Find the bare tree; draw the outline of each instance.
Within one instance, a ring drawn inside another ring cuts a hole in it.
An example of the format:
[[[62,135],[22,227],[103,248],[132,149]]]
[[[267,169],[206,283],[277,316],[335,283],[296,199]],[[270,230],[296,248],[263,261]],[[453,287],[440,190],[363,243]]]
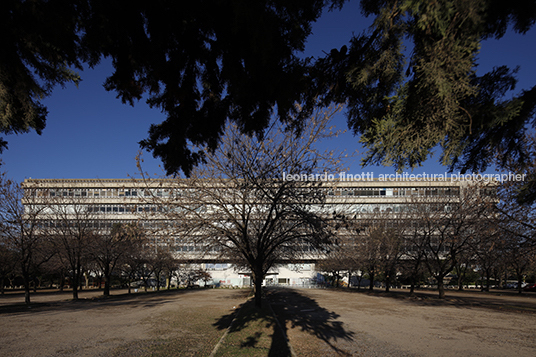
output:
[[[25,290],[25,303],[30,305],[30,285],[40,266],[49,260],[55,253],[51,246],[49,233],[41,220],[43,212],[46,208],[45,202],[37,190],[31,189],[24,191],[19,184],[6,178],[4,172],[0,176],[0,223],[6,249],[12,252],[16,261],[16,265],[23,277]]]
[[[519,203],[519,187],[522,183],[513,181],[502,183],[498,191],[499,202],[496,206],[497,214],[494,218],[494,222],[497,226],[501,237],[503,253],[506,259],[506,265],[513,269],[518,281],[518,292],[522,293],[522,284],[524,273],[536,263],[534,256],[536,249],[536,216],[534,213],[534,205],[527,203]]]
[[[474,240],[479,221],[489,213],[489,207],[481,201],[480,187],[470,185],[460,191],[460,196],[442,197],[434,201],[427,199],[427,207],[426,220],[431,223],[426,227],[430,230],[427,234],[425,249],[425,263],[430,274],[437,282],[439,297],[443,299],[445,295],[444,284],[444,279],[455,267],[462,253],[470,247],[470,243]]]
[[[525,273],[535,266],[536,262],[535,254],[536,250],[534,246],[526,244],[525,240],[519,236],[509,233],[505,233],[508,235],[504,251],[507,261],[508,266],[512,269],[515,274],[517,282],[517,288],[519,293],[522,293],[523,282]]]
[[[394,217],[392,219],[388,214],[386,225],[387,225],[381,235],[380,262],[384,275],[386,292],[389,292],[391,284],[396,278],[399,268],[400,260],[403,254],[403,243],[404,239],[405,223],[404,221]]]
[[[177,254],[172,247],[168,247],[164,256],[161,262],[162,268],[162,273],[165,277],[166,281],[166,289],[170,291],[173,277],[178,277],[180,263],[178,257],[177,259]]]
[[[328,273],[330,276],[327,280],[331,280],[332,286],[336,287],[340,287],[340,280],[342,277],[342,273],[348,270],[348,264],[346,255],[347,251],[342,247],[334,246],[326,255],[324,258],[319,261],[316,265],[316,269],[319,271]]]
[[[128,292],[130,295],[132,285],[135,281],[142,280],[144,283],[145,289],[147,288],[146,281],[146,274],[149,254],[152,252],[152,248],[148,243],[148,239],[145,231],[142,227],[135,223],[130,223],[123,228],[125,228],[125,232],[128,236],[128,241],[129,243],[122,257],[120,267],[121,273],[127,278]]]
[[[400,219],[400,216],[391,211],[375,212],[357,214],[351,217],[340,212],[336,217],[342,226],[340,238],[342,245],[347,247],[344,259],[347,265],[353,269],[362,268],[368,274],[369,280],[369,289],[373,290],[375,280],[379,274],[383,274],[385,278],[386,290],[389,291],[392,280],[396,274],[402,253],[405,221]]]
[[[177,262],[173,254],[173,247],[165,245],[160,247],[156,250],[151,252],[149,259],[149,264],[154,275],[156,282],[156,286],[157,290],[160,290],[161,278],[169,278],[167,285],[169,288],[169,283],[171,279],[171,275],[173,274],[172,269],[177,268]]]
[[[11,246],[9,237],[5,233],[2,229],[0,232],[0,294],[4,295],[4,289],[6,280],[9,276],[14,274],[17,262],[16,253]]]
[[[382,228],[377,227],[369,227],[362,237],[360,244],[360,250],[364,264],[364,268],[368,276],[369,280],[369,290],[373,290],[374,286],[374,282],[379,272],[380,268],[380,254],[381,242]]]
[[[429,235],[433,230],[429,228],[434,224],[429,214],[426,214],[426,205],[413,205],[411,210],[406,210],[403,214],[406,220],[405,229],[405,238],[402,257],[403,263],[403,267],[409,276],[410,282],[410,296],[413,296],[418,279],[422,276],[426,247],[429,239]]]
[[[97,265],[104,279],[104,289],[103,296],[110,296],[110,290],[111,278],[122,258],[127,252],[132,242],[131,241],[132,234],[129,234],[130,226],[126,226],[119,224],[114,224],[110,231],[94,233],[89,244],[89,253],[91,258]]]
[[[506,241],[505,237],[497,225],[495,217],[490,217],[493,219],[484,219],[479,222],[480,223],[476,231],[475,239],[472,243],[471,250],[471,254],[481,272],[481,276],[486,279],[486,290],[489,291],[491,284],[491,278],[495,270],[498,269],[505,255]]]
[[[179,264],[178,275],[179,280],[185,284],[187,288],[193,288],[196,282],[202,280],[205,284],[213,278],[210,273],[200,267],[202,266],[198,264],[185,263],[187,264]]]
[[[238,127],[230,125],[218,149],[205,157],[205,164],[194,169],[190,178],[186,180],[177,179],[172,195],[166,199],[156,197],[159,203],[168,208],[168,219],[183,223],[185,229],[191,230],[190,241],[208,254],[229,260],[250,270],[254,284],[256,306],[261,306],[261,288],[264,277],[270,268],[282,261],[289,261],[308,252],[311,246],[319,247],[330,242],[327,218],[321,210],[325,197],[322,187],[321,174],[338,168],[341,159],[330,153],[321,153],[318,147],[319,140],[335,136],[328,128],[328,122],[337,110],[331,109],[316,113],[298,137],[289,132],[283,131],[279,125],[274,123],[270,129],[263,134],[262,140],[241,134]]]
[[[91,252],[92,242],[99,237],[99,233],[96,228],[95,223],[99,221],[97,215],[87,203],[76,189],[68,188],[67,188],[48,193],[48,207],[46,212],[43,212],[43,219],[47,219],[50,225],[56,250],[61,261],[70,274],[72,291],[74,300],[78,300],[78,293],[81,283],[83,275],[91,258]]]

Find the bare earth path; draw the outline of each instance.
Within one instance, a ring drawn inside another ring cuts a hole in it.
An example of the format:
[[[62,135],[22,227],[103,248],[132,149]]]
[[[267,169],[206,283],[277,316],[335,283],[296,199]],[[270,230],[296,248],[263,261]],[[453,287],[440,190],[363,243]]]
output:
[[[332,355],[351,356],[536,356],[536,299],[531,297],[503,296],[449,292],[445,301],[434,298],[437,293],[423,294],[417,299],[401,294],[388,297],[364,292],[337,290],[318,290],[314,289],[292,290],[276,289],[267,292],[279,320],[286,330],[290,343],[298,356],[328,356]]]

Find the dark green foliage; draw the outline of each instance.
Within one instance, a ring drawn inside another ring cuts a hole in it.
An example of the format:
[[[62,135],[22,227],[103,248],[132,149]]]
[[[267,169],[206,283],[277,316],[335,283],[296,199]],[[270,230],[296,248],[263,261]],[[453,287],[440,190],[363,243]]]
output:
[[[0,6],[0,133],[6,134],[27,132],[34,128],[39,135],[45,126],[47,111],[40,101],[50,93],[53,86],[71,81],[78,83],[79,77],[71,68],[80,68],[77,30],[79,9],[76,1],[62,0],[39,1],[35,0],[22,1],[16,0],[2,0]],[[0,153],[8,144],[0,137]]]
[[[348,104],[348,124],[369,150],[363,163],[392,165],[399,170],[420,165],[439,144],[442,148],[442,162],[452,169],[483,171],[492,162],[504,166],[510,157],[526,162],[530,155],[524,131],[533,118],[536,104],[536,88],[529,88],[506,100],[505,93],[515,88],[515,70],[501,66],[479,77],[475,72],[480,42],[485,39],[502,37],[509,25],[520,34],[528,31],[536,19],[535,1],[463,0],[405,0],[361,1],[363,15],[376,17],[370,31],[354,36],[348,45],[330,51],[327,56],[314,62],[297,57],[311,31],[311,25],[327,6],[341,7],[344,0],[273,0],[269,1],[223,0],[176,1],[170,0],[136,1],[72,0],[5,0],[0,3],[0,132],[7,134],[26,132],[34,128],[39,134],[45,125],[47,111],[40,101],[58,84],[80,80],[73,70],[85,63],[96,65],[104,56],[113,59],[114,71],[104,84],[106,90],[114,90],[123,102],[132,104],[143,98],[167,115],[166,121],[151,126],[148,138],[139,143],[163,161],[167,173],[190,172],[194,165],[202,161],[205,153],[192,147],[207,145],[209,151],[218,147],[225,122],[230,119],[245,133],[257,135],[260,140],[272,114],[298,132],[320,98],[323,104],[335,102]],[[410,52],[403,46],[410,42]]]
[[[297,58],[295,52],[303,49],[306,37],[310,34],[310,25],[321,13],[324,1],[250,1],[228,0],[224,1],[163,1],[141,2],[135,5],[112,7],[107,2],[100,8],[96,8],[95,13],[103,16],[104,20],[117,19],[111,27],[108,22],[92,22],[85,39],[89,48],[96,48],[95,61],[100,54],[114,58],[115,73],[104,83],[107,90],[115,90],[122,101],[130,103],[140,98],[145,91],[149,93],[148,103],[153,107],[160,108],[167,116],[166,121],[151,126],[148,139],[141,141],[141,146],[153,152],[153,156],[161,158],[168,173],[173,173],[182,169],[187,175],[202,158],[204,152],[192,151],[190,145],[208,144],[209,149],[216,149],[227,119],[234,122],[246,133],[262,136],[275,106],[281,120],[288,121],[295,110],[294,104],[305,90],[304,73],[304,61]]]
[[[506,92],[515,88],[515,70],[499,67],[482,76],[476,76],[475,71],[480,42],[489,37],[501,37],[510,23],[517,32],[525,33],[536,21],[536,5],[533,1],[503,2],[486,0],[474,1],[457,0],[453,1],[372,1],[364,0],[361,4],[364,15],[375,15],[375,21],[369,32],[354,37],[348,49],[334,50],[317,64],[319,73],[329,73],[323,77],[319,75],[318,87],[327,102],[348,102],[348,123],[369,150],[362,163],[391,165],[399,170],[416,167],[425,161],[436,146],[442,146],[442,162],[452,169],[481,171],[494,161],[504,167],[509,157],[526,161],[530,148],[525,145],[525,127],[533,117],[536,104],[536,87],[522,92],[510,99],[505,99]],[[406,53],[402,41],[411,42],[411,53]]]
[[[208,144],[209,149],[216,149],[226,120],[234,121],[244,132],[261,136],[275,108],[282,121],[289,121],[307,86],[304,78],[306,62],[295,55],[304,48],[306,38],[311,32],[311,23],[319,17],[326,3],[339,5],[342,1],[305,0],[293,1],[280,0],[260,1],[235,0],[215,1],[211,0],[187,1],[164,0],[146,1],[58,0],[5,0],[0,7],[2,52],[0,56],[0,79],[1,131],[5,133],[22,132],[34,129],[39,133],[44,129],[47,111],[39,101],[49,93],[53,85],[78,80],[78,76],[69,68],[80,68],[80,61],[95,65],[104,57],[111,57],[115,69],[103,86],[108,90],[114,90],[124,103],[133,104],[145,95],[150,105],[165,112],[168,118],[162,123],[151,126],[148,139],[141,142],[141,146],[153,152],[154,156],[161,158],[169,174],[182,170],[187,174],[202,158],[203,152],[191,151],[189,144]]]
[[[304,76],[306,62],[295,55],[302,50],[311,31],[311,23],[319,17],[325,4],[322,0],[286,1],[282,0],[260,1],[233,0],[217,1],[204,0],[194,1],[157,0],[153,1],[55,0],[5,0],[0,6],[0,22],[2,51],[0,55],[0,83],[1,133],[25,132],[34,128],[39,134],[45,126],[47,110],[40,102],[55,85],[80,79],[70,68],[79,68],[82,61],[94,66],[104,57],[112,57],[114,71],[104,84],[106,90],[115,90],[123,102],[132,104],[147,94],[148,103],[167,114],[167,120],[150,128],[149,138],[140,143],[163,161],[166,170],[170,173],[182,170],[188,174],[204,153],[190,151],[188,144],[207,144],[211,150],[217,147],[226,120],[234,121],[243,131],[261,137],[275,108],[282,120],[289,121],[306,87]],[[340,0],[328,2],[340,5]]]

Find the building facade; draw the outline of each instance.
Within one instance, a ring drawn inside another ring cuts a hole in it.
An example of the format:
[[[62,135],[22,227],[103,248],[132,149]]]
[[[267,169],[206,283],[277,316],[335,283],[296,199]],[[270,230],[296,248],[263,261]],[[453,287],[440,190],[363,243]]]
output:
[[[74,216],[82,217],[90,228],[100,231],[108,231],[116,224],[135,223],[145,229],[152,237],[155,247],[162,246],[171,247],[178,258],[201,265],[204,269],[210,271],[215,283],[226,285],[249,285],[248,273],[237,269],[228,261],[215,259],[215,256],[172,233],[173,227],[180,223],[173,220],[169,214],[171,208],[165,204],[167,199],[181,197],[195,203],[195,194],[191,192],[187,180],[157,179],[153,180],[129,179],[26,179],[23,184],[25,191],[24,203],[28,209],[42,206],[40,210],[44,227],[56,224],[55,212],[61,211]],[[401,217],[417,205],[428,205],[429,209],[438,211],[448,214],[453,204],[457,204],[467,190],[475,190],[475,182],[462,180],[415,180],[395,181],[373,180],[328,180],[314,189],[324,190],[325,200],[322,209],[331,214],[339,214],[356,221],[365,220],[373,216],[386,215]],[[281,265],[269,273],[265,280],[266,284],[282,284],[294,286],[306,285],[317,275],[316,264],[322,258],[322,254],[310,254],[297,264],[294,262]],[[340,230],[341,239],[347,239],[353,232]],[[483,191],[492,190],[493,185],[478,188]]]

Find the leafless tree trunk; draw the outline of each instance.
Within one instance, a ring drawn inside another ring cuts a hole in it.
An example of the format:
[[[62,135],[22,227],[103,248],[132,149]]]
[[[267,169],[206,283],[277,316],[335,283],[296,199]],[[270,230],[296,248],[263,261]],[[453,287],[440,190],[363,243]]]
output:
[[[476,236],[476,231],[480,221],[490,213],[489,208],[484,202],[480,193],[481,187],[471,184],[462,188],[459,197],[446,197],[438,198],[435,202],[428,200],[429,212],[424,215],[429,229],[427,243],[425,249],[425,263],[432,277],[436,279],[440,298],[445,298],[444,279],[456,265],[462,253],[469,249]]]
[[[98,219],[97,213],[91,211],[91,207],[84,198],[79,197],[75,189],[66,187],[57,192],[50,192],[48,199],[48,211],[45,217],[50,223],[55,246],[61,260],[70,273],[74,300],[78,300],[78,294],[86,267],[91,259],[91,244],[98,234],[97,229],[93,225]]]
[[[34,189],[23,190],[21,186],[14,181],[6,179],[5,174],[0,174],[0,223],[3,236],[8,244],[7,248],[13,252],[17,265],[24,280],[25,294],[25,303],[30,305],[30,294],[31,282],[40,266],[49,260],[55,253],[50,244],[50,238],[48,230],[42,225],[41,216],[46,206],[46,201],[42,196],[44,192]]]
[[[502,245],[503,253],[506,258],[506,265],[514,270],[518,283],[518,293],[522,293],[522,285],[525,272],[536,265],[536,217],[534,214],[534,205],[524,204],[520,204],[517,199],[519,194],[518,188],[520,182],[507,182],[501,186],[499,191],[500,203],[496,206],[498,214],[495,219],[499,232],[502,238]]]
[[[176,233],[207,254],[231,261],[250,270],[254,285],[256,306],[260,306],[262,300],[261,291],[263,280],[268,270],[281,260],[289,261],[308,252],[310,247],[319,247],[330,242],[328,217],[320,210],[325,200],[319,176],[326,171],[336,170],[339,166],[340,156],[321,152],[316,148],[320,139],[333,136],[328,129],[328,122],[337,110],[329,110],[315,114],[298,136],[283,130],[278,123],[274,123],[269,131],[265,132],[262,140],[241,134],[238,128],[230,125],[222,142],[217,149],[205,157],[205,164],[194,169],[189,180],[177,179],[168,198],[155,197],[153,201],[169,208],[166,216],[170,221],[183,222],[181,227],[177,227]],[[189,238],[184,235],[185,230],[189,232]],[[148,180],[148,185],[154,184]]]

